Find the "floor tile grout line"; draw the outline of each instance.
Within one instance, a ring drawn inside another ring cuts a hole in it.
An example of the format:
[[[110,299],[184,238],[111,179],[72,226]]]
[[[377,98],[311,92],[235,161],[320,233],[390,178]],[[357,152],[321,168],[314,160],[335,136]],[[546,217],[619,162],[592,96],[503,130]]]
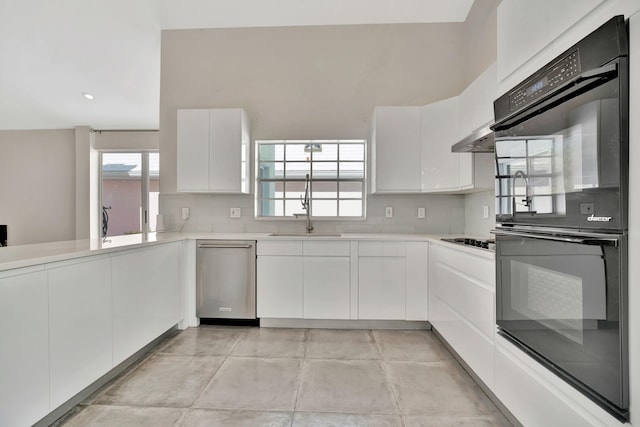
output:
[[[304,340],[303,338],[304,346],[304,351],[302,360],[299,371],[298,379],[298,383],[295,396],[292,415],[291,422],[291,427],[293,427],[296,412],[301,389],[302,387],[302,382],[305,364],[306,364],[308,347],[310,336],[310,330],[306,328],[304,335]]]
[[[224,357],[224,359],[217,368],[210,379],[205,386],[194,400],[188,409],[192,409],[196,408],[195,405],[203,395],[208,390],[215,378],[218,373],[224,364],[227,362],[233,351],[239,344],[240,341],[246,337],[246,334],[241,334],[244,336],[240,337],[236,337],[236,342],[229,351]]]

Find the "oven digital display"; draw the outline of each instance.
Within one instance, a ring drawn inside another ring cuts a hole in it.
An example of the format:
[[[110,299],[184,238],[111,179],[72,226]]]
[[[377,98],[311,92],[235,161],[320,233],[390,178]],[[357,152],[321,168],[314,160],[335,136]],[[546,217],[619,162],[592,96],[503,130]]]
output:
[[[526,93],[527,96],[530,96],[534,94],[543,88],[547,86],[548,82],[548,81],[547,77],[543,78],[527,88]]]

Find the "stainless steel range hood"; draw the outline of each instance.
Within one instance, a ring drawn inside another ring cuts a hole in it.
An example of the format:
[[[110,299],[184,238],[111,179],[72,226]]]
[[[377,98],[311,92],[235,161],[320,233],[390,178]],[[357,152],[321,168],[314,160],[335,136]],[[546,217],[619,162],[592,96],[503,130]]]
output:
[[[468,136],[452,146],[451,151],[454,152],[463,152],[490,153],[494,152],[494,133],[489,127],[493,124],[490,122],[474,131]]]

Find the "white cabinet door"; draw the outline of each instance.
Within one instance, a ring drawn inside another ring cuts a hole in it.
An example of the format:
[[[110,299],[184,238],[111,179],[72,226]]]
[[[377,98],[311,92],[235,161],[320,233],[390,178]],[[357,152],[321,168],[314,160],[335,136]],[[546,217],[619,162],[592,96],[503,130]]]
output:
[[[545,47],[549,42],[549,10],[550,4],[561,3],[550,0],[539,0],[535,1],[525,0],[503,0],[498,7],[497,28],[497,71],[499,81],[503,80],[510,74]]]
[[[371,192],[376,193],[388,193],[421,192],[421,153],[420,107],[402,107],[376,107],[373,114],[372,123],[372,178]]]
[[[241,109],[194,109],[178,110],[177,117],[177,189],[181,192],[241,193],[249,193],[249,131],[247,113]]]
[[[458,141],[458,125],[459,121],[458,114],[459,108],[458,97],[454,97],[421,107],[422,172],[421,190],[425,192],[434,192],[452,190],[458,190],[460,186],[460,158],[468,154],[452,153],[451,146]]]
[[[187,109],[177,111],[177,191],[182,192],[209,192],[209,168],[210,146],[210,113],[208,109]]]
[[[498,7],[497,40],[497,70],[499,82],[503,80],[549,45],[560,36],[569,30],[604,0],[564,0],[560,1],[546,0],[539,0],[534,2],[526,0],[503,0]],[[577,41],[586,34],[578,34],[569,38],[570,42],[565,48]],[[603,18],[602,22],[611,17],[610,14]],[[565,49],[561,48],[557,55]]]
[[[181,320],[180,259],[181,242],[158,245],[148,248],[123,252],[112,257],[113,314],[114,358],[114,366],[123,361],[176,324]]]
[[[303,318],[303,261],[301,256],[257,256],[257,317],[274,318]]]
[[[49,370],[48,327],[48,300],[46,272],[40,267],[0,272],[0,335],[2,339],[0,353],[0,426],[30,426],[49,413]]]
[[[372,257],[359,257],[359,319],[404,320],[406,316],[405,312],[406,290],[406,257],[398,257],[372,256]]]
[[[219,193],[248,193],[248,169],[247,165],[248,153],[248,119],[243,109],[210,109],[211,139],[209,178],[209,191]]]
[[[350,257],[304,256],[304,263],[303,315],[305,319],[350,319]]]
[[[48,266],[49,300],[49,309],[51,408],[56,408],[106,373],[113,367],[112,350],[111,262],[107,255],[53,264]]]
[[[605,0],[563,0],[550,3],[551,9],[549,12],[549,41],[553,41],[581,19],[585,16],[598,5]]]
[[[407,242],[406,269],[406,320],[424,321],[428,320],[428,243],[424,242]]]

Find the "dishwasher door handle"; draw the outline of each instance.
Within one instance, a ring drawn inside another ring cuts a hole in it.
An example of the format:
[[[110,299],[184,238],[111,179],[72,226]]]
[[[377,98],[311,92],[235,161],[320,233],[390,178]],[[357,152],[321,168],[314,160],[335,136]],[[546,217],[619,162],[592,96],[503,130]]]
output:
[[[203,248],[207,249],[207,248],[228,249],[249,249],[253,247],[254,246],[250,244],[242,245],[238,245],[218,244],[220,245],[214,244],[200,244],[199,243],[198,248]]]

